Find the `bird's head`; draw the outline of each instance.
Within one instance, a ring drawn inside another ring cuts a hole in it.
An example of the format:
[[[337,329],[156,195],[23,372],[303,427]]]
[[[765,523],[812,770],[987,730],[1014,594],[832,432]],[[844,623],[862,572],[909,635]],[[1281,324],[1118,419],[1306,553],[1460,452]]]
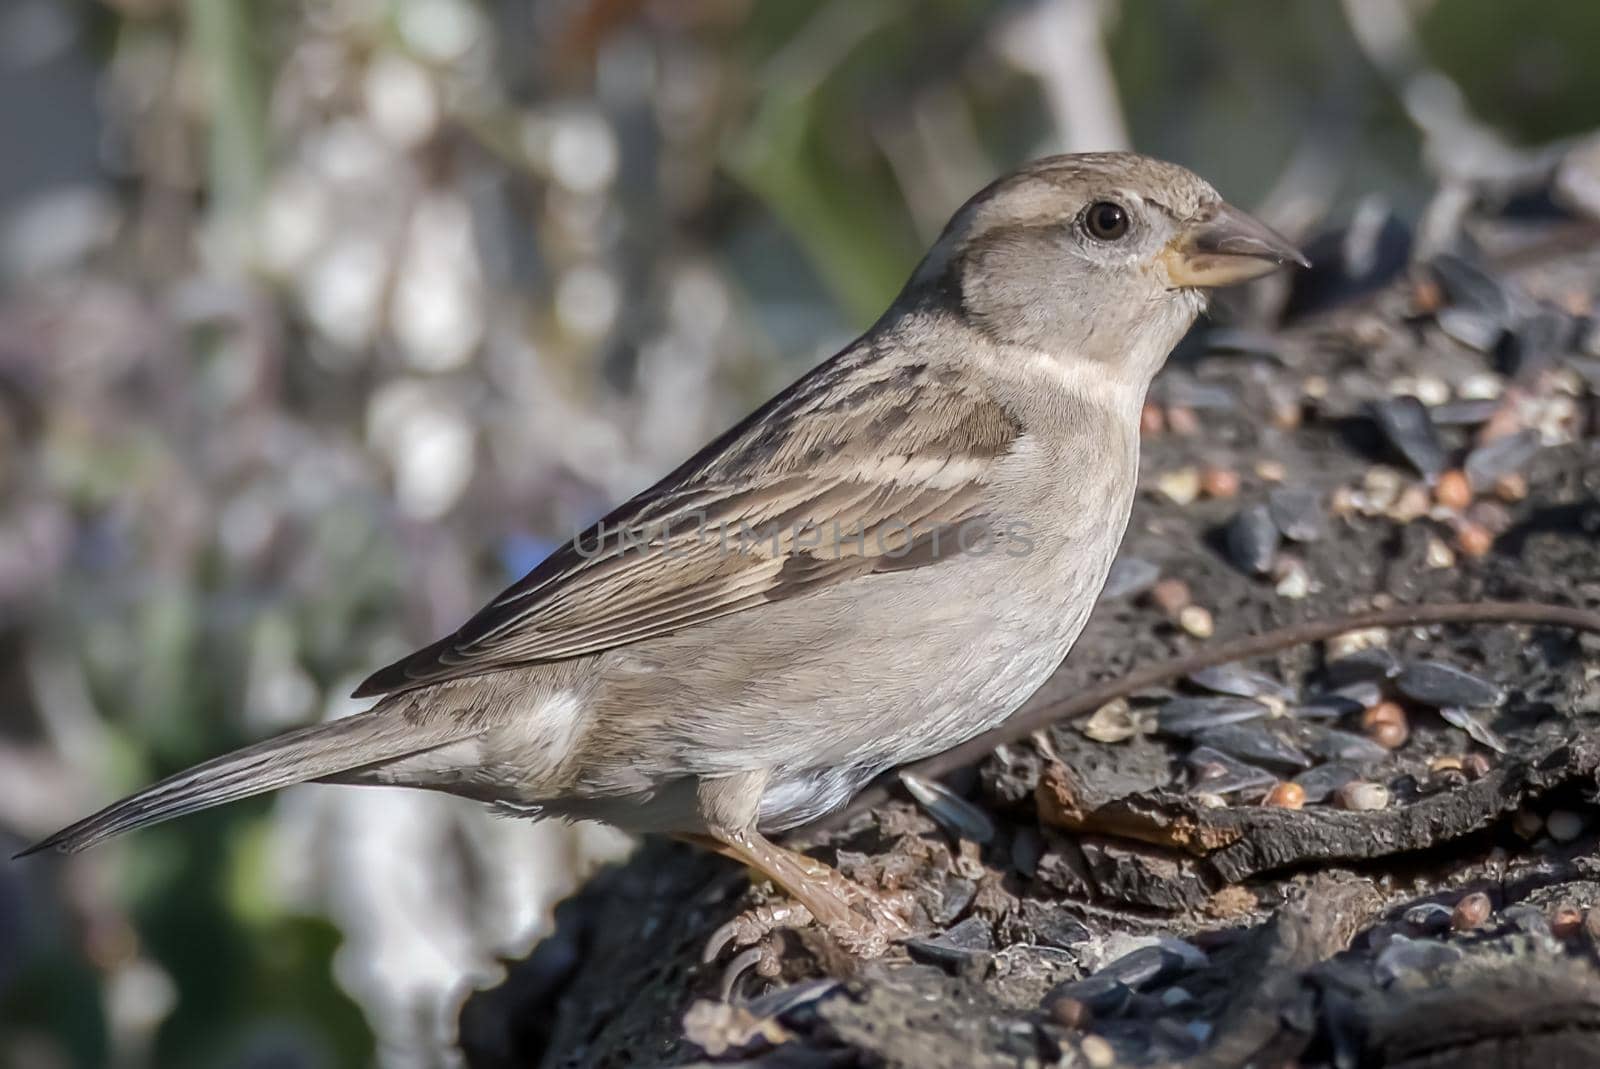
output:
[[[1095,361],[1112,374],[1148,381],[1206,304],[1209,290],[1257,278],[1285,265],[1308,263],[1288,241],[1245,213],[1227,204],[1207,182],[1182,167],[1129,152],[1045,157],[989,185],[959,210],[912,278],[906,298],[957,304],[965,320],[997,341],[1066,359]]]

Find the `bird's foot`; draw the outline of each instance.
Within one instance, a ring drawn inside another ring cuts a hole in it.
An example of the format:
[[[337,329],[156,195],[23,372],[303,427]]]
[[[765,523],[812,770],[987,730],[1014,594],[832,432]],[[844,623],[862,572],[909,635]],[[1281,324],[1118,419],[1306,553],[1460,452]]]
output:
[[[813,877],[817,881],[814,893],[825,891],[829,899],[845,902],[846,908],[818,921],[821,928],[847,953],[860,958],[874,958],[882,956],[894,942],[904,939],[913,933],[909,918],[913,905],[910,894],[872,891],[818,861]]]
[[[911,936],[912,928],[906,917],[906,905],[895,898],[870,892],[855,886],[856,895],[852,899],[852,917],[843,924],[824,925],[825,930],[842,949],[859,958],[868,959],[883,956],[892,944]]]
[[[760,976],[775,977],[780,973],[781,963],[774,934],[781,929],[793,929],[815,924],[842,950],[853,957],[868,959],[882,956],[893,943],[908,936],[912,929],[906,918],[907,904],[898,897],[871,892],[823,866],[828,875],[808,890],[808,896],[828,902],[825,916],[819,920],[812,908],[793,900],[753,907],[718,928],[707,942],[702,959],[711,963],[731,948],[749,948],[736,959],[741,972],[753,967]],[[751,957],[750,950],[759,950],[760,954]]]
[[[755,965],[758,974],[769,977],[777,976],[779,964],[775,943],[768,937],[782,928],[802,927],[812,922],[812,915],[804,906],[792,900],[752,907],[717,928],[708,941],[702,953],[702,961],[707,964],[716,960],[730,947],[764,950],[761,958],[753,962],[745,960],[740,971]]]

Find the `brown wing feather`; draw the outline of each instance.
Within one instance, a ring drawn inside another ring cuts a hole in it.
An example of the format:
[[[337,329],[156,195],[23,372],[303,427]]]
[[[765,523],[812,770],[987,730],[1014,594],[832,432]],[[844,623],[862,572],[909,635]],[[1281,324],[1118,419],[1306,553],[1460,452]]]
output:
[[[907,421],[902,414],[934,384],[929,368],[881,359],[867,347],[857,347],[822,365],[650,489],[627,502],[541,563],[453,634],[372,675],[356,692],[358,698],[521,665],[579,657],[656,637],[772,601],[795,597],[864,575],[936,564],[950,555],[951,531],[987,531],[981,493],[986,462],[1008,451],[1021,431],[993,400],[938,386],[936,419]]]

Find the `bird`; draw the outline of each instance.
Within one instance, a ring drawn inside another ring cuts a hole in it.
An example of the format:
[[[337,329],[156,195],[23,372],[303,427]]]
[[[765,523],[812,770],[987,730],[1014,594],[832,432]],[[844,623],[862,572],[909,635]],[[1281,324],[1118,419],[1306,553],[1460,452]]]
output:
[[[515,816],[602,821],[633,833],[675,836],[725,855],[770,878],[791,905],[767,920],[814,923],[851,953],[872,957],[908,932],[902,911],[820,861],[775,843],[772,837],[841,808],[870,781],[892,768],[948,749],[1002,723],[1058,668],[1085,625],[1123,538],[1136,489],[1141,411],[1150,382],[1218,289],[1307,262],[1289,241],[1227,201],[1192,171],[1145,155],[1113,152],[1046,156],[995,180],[960,207],[885,313],[857,339],[809,371],[659,481],[556,550],[452,633],[368,677],[354,696],[377,699],[369,710],[272,737],[170,776],[25,849],[75,852],[136,828],[305,781],[424,788],[463,796]]]

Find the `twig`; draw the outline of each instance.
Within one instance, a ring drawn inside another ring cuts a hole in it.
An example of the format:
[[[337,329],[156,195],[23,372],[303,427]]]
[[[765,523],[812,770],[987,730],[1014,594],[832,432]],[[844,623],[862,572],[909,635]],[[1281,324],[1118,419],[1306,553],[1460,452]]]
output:
[[[1060,702],[1048,698],[1031,700],[1003,724],[956,747],[905,767],[909,771],[924,777],[937,777],[979,760],[998,747],[1020,739],[1055,722],[1088,713],[1113,700],[1173,681],[1201,669],[1266,656],[1298,645],[1325,640],[1356,630],[1456,623],[1517,623],[1558,627],[1600,634],[1600,612],[1537,602],[1429,603],[1395,607],[1328,619],[1299,622],[1264,633],[1228,641],[1125,675]],[[887,787],[874,786],[861,793],[839,816],[840,820],[889,798]]]

